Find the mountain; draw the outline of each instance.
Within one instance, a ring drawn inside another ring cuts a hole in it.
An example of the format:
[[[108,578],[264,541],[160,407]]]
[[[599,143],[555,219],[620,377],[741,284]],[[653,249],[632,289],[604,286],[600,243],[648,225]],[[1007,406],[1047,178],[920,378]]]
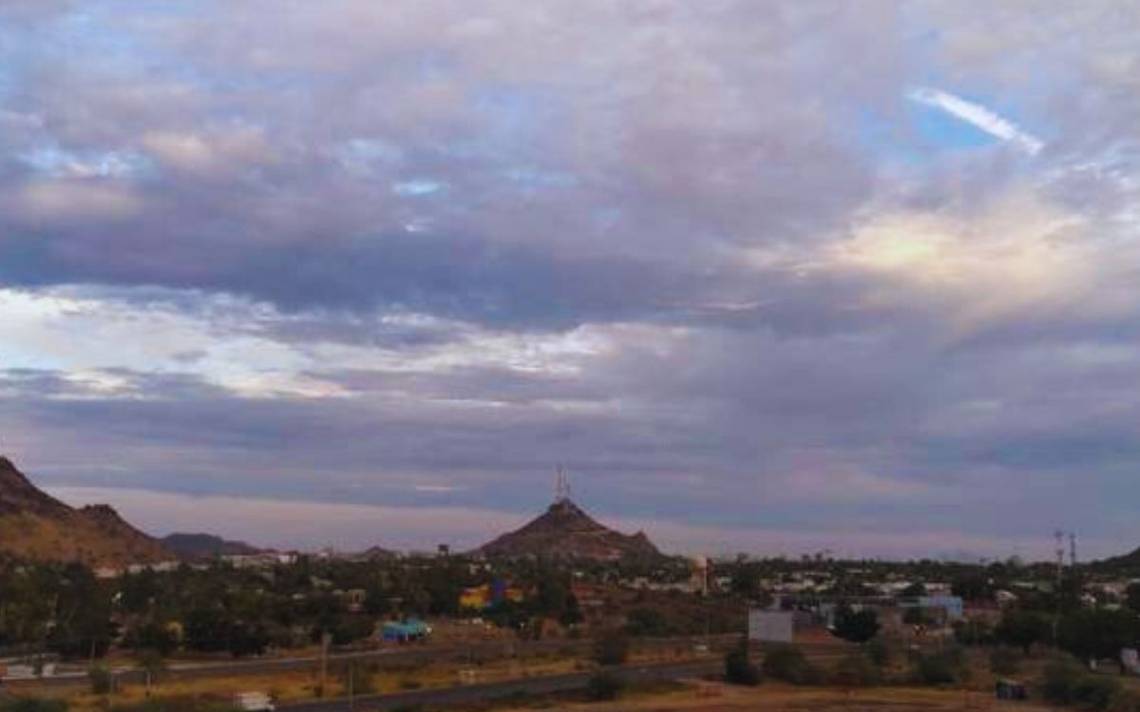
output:
[[[231,541],[218,536],[205,533],[173,533],[159,540],[164,547],[181,559],[190,560],[210,559],[220,556],[249,555],[262,553],[262,550],[241,541]]]
[[[42,561],[76,561],[95,566],[121,566],[133,563],[153,563],[173,558],[159,542],[125,522],[113,508],[106,504],[91,505],[75,509],[48,495],[38,488],[5,457],[0,456],[0,554]]]
[[[1097,561],[1092,561],[1088,565],[1095,570],[1104,571],[1122,571],[1135,572],[1140,571],[1140,547],[1128,553],[1111,557]]]
[[[605,527],[592,518],[568,498],[562,498],[550,505],[547,511],[518,530],[503,535],[479,548],[476,552],[487,556],[515,557],[540,556],[556,558],[612,561],[627,558],[651,559],[663,557],[661,553],[649,540],[643,532],[627,535]]]

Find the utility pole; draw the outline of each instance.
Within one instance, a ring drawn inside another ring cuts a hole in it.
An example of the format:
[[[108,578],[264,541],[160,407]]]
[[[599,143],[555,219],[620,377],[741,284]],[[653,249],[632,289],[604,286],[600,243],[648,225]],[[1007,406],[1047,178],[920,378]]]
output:
[[[322,633],[321,644],[321,659],[320,682],[322,695],[328,694],[327,683],[328,661],[328,652],[331,641],[331,634],[327,631]]]
[[[1062,583],[1064,562],[1065,558],[1064,533],[1059,529],[1054,531],[1054,536],[1056,544],[1055,555],[1056,553],[1056,585],[1059,592]]]
[[[356,672],[356,666],[355,662],[350,660],[348,663],[348,678],[347,682],[348,690],[348,706],[350,711],[354,709],[354,687]]]
[[[1074,568],[1077,566],[1076,534],[1070,531],[1069,535],[1070,557],[1070,566]]]
[[[1058,528],[1054,533],[1056,545],[1056,579],[1054,593],[1056,601],[1056,613],[1053,621],[1052,632],[1053,642],[1055,646],[1057,642],[1059,623],[1062,610],[1062,592],[1064,560],[1065,556],[1064,532]]]

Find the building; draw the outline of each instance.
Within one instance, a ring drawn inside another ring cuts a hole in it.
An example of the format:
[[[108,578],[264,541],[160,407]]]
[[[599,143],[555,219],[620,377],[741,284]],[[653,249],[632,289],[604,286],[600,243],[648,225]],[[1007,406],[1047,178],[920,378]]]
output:
[[[751,609],[748,616],[748,640],[759,642],[778,642],[789,643],[793,641],[795,616],[794,611]]]
[[[383,624],[381,631],[381,639],[384,641],[402,643],[411,642],[425,639],[431,634],[431,628],[422,619],[410,618],[403,621],[390,621]]]
[[[525,598],[525,593],[521,588],[510,585],[500,579],[496,579],[492,583],[466,588],[460,593],[459,602],[459,609],[484,610],[498,604],[508,601],[520,604]]]

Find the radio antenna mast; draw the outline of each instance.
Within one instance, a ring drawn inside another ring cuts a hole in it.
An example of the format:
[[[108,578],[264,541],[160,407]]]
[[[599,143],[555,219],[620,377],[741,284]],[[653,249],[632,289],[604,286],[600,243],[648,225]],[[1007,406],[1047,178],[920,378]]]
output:
[[[559,464],[556,470],[556,494],[555,499],[556,503],[564,502],[569,500],[571,491],[568,477],[565,472],[563,466]]]

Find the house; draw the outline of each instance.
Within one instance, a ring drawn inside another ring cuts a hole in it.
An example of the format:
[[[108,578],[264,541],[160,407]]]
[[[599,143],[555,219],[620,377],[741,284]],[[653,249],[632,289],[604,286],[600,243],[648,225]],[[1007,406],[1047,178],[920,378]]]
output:
[[[431,632],[431,628],[422,619],[410,618],[404,621],[390,621],[383,624],[381,631],[382,640],[391,642],[404,643],[426,639]]]
[[[363,589],[355,588],[343,592],[339,592],[342,599],[345,603],[347,610],[351,613],[358,613],[362,611],[367,597],[367,592]]]
[[[466,588],[461,591],[458,604],[460,609],[484,610],[505,601],[520,603],[525,599],[525,593],[521,588],[509,585],[501,579],[497,579],[491,583]]]

